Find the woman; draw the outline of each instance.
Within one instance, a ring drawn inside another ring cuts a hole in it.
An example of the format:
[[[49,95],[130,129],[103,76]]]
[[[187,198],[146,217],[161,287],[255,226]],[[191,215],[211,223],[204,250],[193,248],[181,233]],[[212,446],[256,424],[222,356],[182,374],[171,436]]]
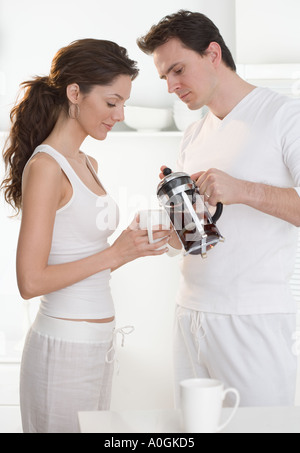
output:
[[[114,125],[124,119],[124,103],[130,96],[132,80],[139,74],[134,61],[129,59],[125,49],[112,42],[99,40],[87,39],[77,41],[59,51],[53,61],[49,77],[38,77],[23,84],[26,90],[24,97],[11,112],[12,125],[8,146],[4,154],[8,174],[3,183],[6,201],[22,212],[22,218],[17,253],[17,276],[20,293],[25,300],[42,295],[39,313],[27,337],[21,365],[21,411],[24,432],[63,433],[78,432],[77,412],[89,410],[105,410],[109,409],[113,367],[112,358],[115,331],[115,313],[109,286],[110,272],[127,263],[142,256],[163,254],[167,249],[157,250],[167,244],[166,232],[156,232],[156,237],[162,239],[156,244],[149,244],[146,232],[138,229],[137,219],[110,247],[107,240],[113,231],[109,226],[113,222],[98,221],[105,218],[101,210],[106,209],[117,225],[117,207],[97,177],[97,162],[80,151],[80,146],[87,136],[103,141]]]

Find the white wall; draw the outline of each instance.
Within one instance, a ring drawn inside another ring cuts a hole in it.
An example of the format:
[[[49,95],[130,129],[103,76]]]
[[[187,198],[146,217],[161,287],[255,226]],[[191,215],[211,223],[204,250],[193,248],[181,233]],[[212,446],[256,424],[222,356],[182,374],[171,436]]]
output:
[[[300,14],[300,0],[172,0],[144,2],[134,0],[107,2],[103,0],[54,0],[47,2],[36,0],[0,0],[0,130],[8,128],[8,113],[15,99],[18,84],[36,74],[48,74],[52,58],[58,49],[76,39],[90,37],[114,40],[128,49],[130,56],[138,61],[141,71],[139,78],[135,81],[131,102],[138,105],[170,106],[174,99],[167,94],[164,83],[158,79],[151,57],[144,55],[136,46],[136,38],[146,32],[149,28],[166,14],[172,13],[182,8],[202,12],[210,17],[219,28],[238,63],[299,63],[300,47],[300,31],[298,21]]]
[[[293,63],[298,64],[300,61],[300,29],[299,25],[300,11],[300,0],[236,0],[236,41],[237,59],[238,63],[253,64],[286,64]]]
[[[210,16],[224,32],[224,36],[233,48],[235,31],[234,22],[234,0],[152,0],[148,2],[137,0],[116,0],[109,2],[102,0],[53,0],[49,2],[38,0],[0,0],[0,130],[6,129],[8,125],[8,113],[14,101],[19,84],[36,74],[41,75],[49,73],[51,60],[58,49],[76,39],[88,37],[113,40],[128,49],[130,57],[137,60],[141,69],[140,75],[134,83],[131,103],[138,105],[159,106],[167,106],[172,104],[173,98],[168,94],[164,83],[159,78],[152,62],[152,58],[143,54],[136,45],[136,39],[148,31],[151,25],[160,20],[164,15],[172,13],[182,8],[194,11],[200,11]],[[7,93],[4,97],[1,93]]]

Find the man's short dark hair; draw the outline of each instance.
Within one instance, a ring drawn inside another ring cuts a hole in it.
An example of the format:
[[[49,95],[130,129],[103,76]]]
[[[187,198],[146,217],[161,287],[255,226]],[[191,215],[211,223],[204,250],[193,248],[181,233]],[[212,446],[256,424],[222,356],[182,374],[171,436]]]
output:
[[[147,54],[152,54],[157,48],[173,38],[177,38],[182,42],[184,46],[204,56],[207,49],[212,41],[220,45],[222,52],[222,59],[226,66],[236,72],[236,66],[234,60],[230,51],[226,45],[216,25],[206,16],[200,13],[181,10],[176,13],[165,17],[156,25],[153,25],[147,34],[137,40],[137,44],[142,51]]]

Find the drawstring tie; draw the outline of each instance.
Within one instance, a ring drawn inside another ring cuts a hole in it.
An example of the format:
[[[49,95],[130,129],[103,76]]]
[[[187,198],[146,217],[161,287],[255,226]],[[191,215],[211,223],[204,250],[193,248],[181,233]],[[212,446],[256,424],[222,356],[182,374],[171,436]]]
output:
[[[199,361],[200,359],[200,352],[201,354],[200,346],[200,342],[206,335],[204,328],[203,329],[204,314],[203,312],[195,311],[191,313],[191,332],[198,347],[198,352],[197,356]],[[202,336],[198,336],[199,333],[202,328],[203,334]]]
[[[119,333],[122,337],[122,339],[121,346],[124,347],[125,341],[125,335],[129,335],[130,334],[135,330],[133,326],[125,326],[125,327],[114,329],[111,348],[109,349],[106,355],[106,363],[110,363],[109,364],[113,363],[116,359],[117,334],[118,335]]]

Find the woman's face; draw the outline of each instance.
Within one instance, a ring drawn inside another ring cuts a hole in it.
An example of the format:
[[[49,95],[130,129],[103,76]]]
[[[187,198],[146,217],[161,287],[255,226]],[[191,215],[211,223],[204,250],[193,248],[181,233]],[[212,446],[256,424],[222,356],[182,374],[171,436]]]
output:
[[[89,94],[85,95],[79,93],[77,103],[79,107],[77,120],[79,125],[82,129],[82,133],[98,140],[104,140],[109,132],[117,122],[124,121],[124,104],[130,97],[132,82],[130,76],[124,75],[120,75],[115,79],[111,85],[106,86],[96,85]]]

